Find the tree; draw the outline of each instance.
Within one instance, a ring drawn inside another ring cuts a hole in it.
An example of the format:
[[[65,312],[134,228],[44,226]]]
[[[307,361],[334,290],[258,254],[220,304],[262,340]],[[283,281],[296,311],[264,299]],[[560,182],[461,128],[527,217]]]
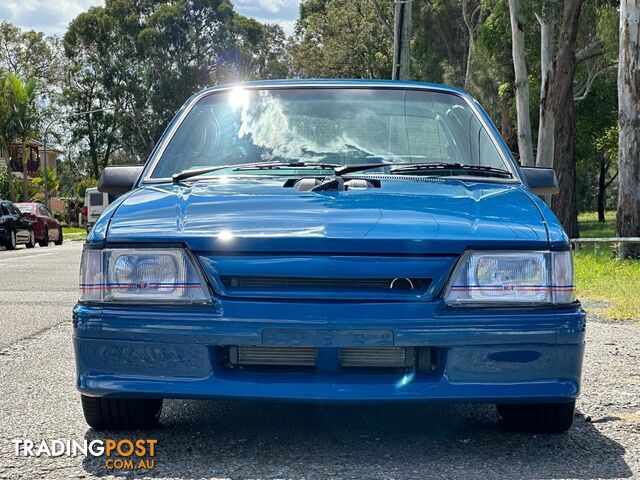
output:
[[[238,68],[238,79],[243,80],[288,78],[291,74],[291,58],[285,33],[278,24],[263,24],[255,20],[236,14],[234,18],[234,41],[237,51],[236,64]]]
[[[605,222],[605,216],[607,201],[607,190],[612,183],[616,180],[618,173],[617,168],[614,174],[610,173],[617,160],[618,155],[618,133],[616,128],[609,128],[600,137],[596,139],[596,143],[599,148],[598,188],[597,209],[599,222]]]
[[[8,145],[12,139],[12,133],[10,128],[11,112],[12,112],[7,85],[7,79],[4,77],[0,77],[0,155],[4,158],[6,166],[7,193],[12,202],[16,201],[13,177],[8,150]]]
[[[471,87],[473,92],[487,109],[495,120],[499,130],[511,151],[515,151],[517,147],[517,135],[514,128],[515,113],[513,112],[514,84],[515,80],[512,59],[510,15],[507,0],[497,0],[489,5],[484,21],[478,28],[476,47],[477,65],[473,72]]]
[[[465,0],[461,0],[462,8],[462,16],[468,32],[468,42],[466,66],[464,80],[464,88],[468,88],[471,74],[472,62],[472,58],[474,50],[475,40],[478,28],[483,23],[483,5],[481,1]]]
[[[337,78],[341,77],[362,78],[391,78],[393,53],[393,40],[369,0],[305,0],[300,7],[300,17],[296,25],[296,43],[292,50],[294,70],[300,77],[322,77]],[[384,18],[393,18],[393,2],[378,2]]]
[[[618,161],[619,182],[616,231],[618,236],[627,236],[640,237],[640,109],[638,105],[640,101],[640,6],[636,0],[620,0],[620,21],[618,79],[619,142]],[[626,257],[640,257],[640,244],[626,244],[621,253]]]
[[[11,72],[22,80],[33,78],[47,91],[55,89],[61,76],[62,67],[59,41],[56,37],[46,36],[41,32],[32,31],[25,31],[5,21],[0,23],[0,66],[0,71]]]
[[[46,183],[45,180],[45,174],[42,168],[39,168],[36,176],[31,183],[31,184],[38,193],[44,193],[45,189],[45,182],[47,187],[51,191],[57,191],[59,188],[59,181],[58,176],[55,170],[51,169],[47,169],[46,174]]]
[[[565,0],[563,10],[554,69],[550,80],[549,99],[554,118],[554,146],[553,163],[558,177],[559,193],[553,196],[551,205],[554,212],[570,237],[578,237],[576,193],[576,163],[575,152],[576,124],[574,94],[574,79],[576,68],[576,44],[579,22],[580,10],[584,0]]]
[[[111,107],[111,115],[74,118],[73,123],[87,131],[92,131],[101,165],[117,147],[133,161],[141,161],[147,157],[172,116],[194,92],[210,84],[233,77],[237,70],[236,53],[233,49],[233,9],[228,0],[178,0],[170,3],[159,0],[138,1],[134,0],[106,0],[104,7],[95,7],[81,14],[72,21],[64,39],[65,53],[73,65],[71,93],[78,93],[73,84],[82,85],[82,95],[67,95],[69,104],[98,105],[106,103]],[[112,135],[117,137],[117,146],[113,143]]]
[[[510,17],[512,36],[512,45],[513,61],[515,76],[515,92],[516,94],[518,145],[521,163],[526,166],[534,166],[533,147],[531,132],[531,123],[529,109],[529,86],[525,55],[525,40],[524,21],[522,15],[522,5],[521,0],[509,0]]]
[[[414,11],[414,37],[412,41],[412,77],[416,79],[463,87],[466,68],[465,62],[468,55],[468,45],[465,40],[469,32],[461,20],[462,16],[461,3],[456,0],[431,0],[422,2],[411,2],[417,5]]]
[[[554,67],[555,23],[557,2],[543,2],[539,11],[534,12],[540,27],[540,96],[538,136],[536,154],[536,165],[549,168],[553,167],[554,138],[555,130],[555,117],[550,102],[550,92],[552,75]]]
[[[19,138],[22,144],[23,174],[22,187],[23,201],[28,201],[28,185],[29,187],[27,152],[27,142],[36,135],[37,129],[37,124],[39,120],[36,103],[37,83],[35,79],[30,79],[23,83],[15,74],[9,74],[6,78],[6,88],[8,92],[9,102],[11,111],[9,121],[9,138]]]

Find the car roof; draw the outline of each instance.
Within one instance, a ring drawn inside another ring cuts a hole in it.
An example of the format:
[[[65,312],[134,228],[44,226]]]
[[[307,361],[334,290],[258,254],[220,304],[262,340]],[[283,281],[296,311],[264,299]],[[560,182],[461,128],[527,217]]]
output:
[[[298,87],[335,87],[339,88],[352,87],[357,87],[410,89],[414,88],[427,89],[431,89],[465,96],[471,98],[468,93],[458,88],[447,85],[425,82],[371,79],[284,79],[280,80],[268,80],[252,81],[224,84],[208,87],[197,93],[212,92],[240,86],[244,86],[254,88],[287,87],[285,86]]]

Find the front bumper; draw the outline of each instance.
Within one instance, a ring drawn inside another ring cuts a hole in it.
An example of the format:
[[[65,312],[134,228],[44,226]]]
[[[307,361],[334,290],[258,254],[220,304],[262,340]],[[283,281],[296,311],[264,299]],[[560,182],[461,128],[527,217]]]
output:
[[[225,301],[224,312],[220,305],[184,308],[106,307],[78,305],[74,308],[74,342],[77,370],[77,386],[81,393],[92,396],[183,398],[231,398],[326,402],[419,400],[448,400],[478,402],[552,402],[572,400],[578,396],[584,346],[585,314],[579,307],[546,309],[474,311],[469,309],[450,309],[437,302],[324,303],[254,301]],[[390,332],[386,345],[413,347],[430,347],[439,353],[439,367],[433,372],[344,373],[336,364],[339,346],[359,346],[357,331],[365,333],[373,329]],[[220,351],[229,345],[282,345],[283,338],[267,334],[275,329],[285,333],[285,338],[303,338],[305,343],[316,342],[323,359],[314,371],[272,371],[230,370],[220,362]],[[321,333],[313,336],[294,334],[303,331]]]

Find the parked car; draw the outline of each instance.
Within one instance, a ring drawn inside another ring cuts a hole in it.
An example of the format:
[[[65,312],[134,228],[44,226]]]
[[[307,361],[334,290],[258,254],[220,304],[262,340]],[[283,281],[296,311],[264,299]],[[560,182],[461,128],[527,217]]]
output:
[[[73,310],[77,382],[87,423],[97,429],[151,427],[158,423],[164,398],[214,398],[309,402],[413,402],[448,401],[495,403],[500,424],[516,431],[563,432],[571,426],[580,385],[586,316],[575,296],[573,263],[569,240],[555,216],[539,196],[558,191],[553,170],[519,167],[484,110],[466,93],[446,86],[396,81],[301,81],[255,82],[207,89],[191,98],[173,120],[144,167],[106,167],[100,180],[100,190],[123,193],[102,215],[88,237],[83,253],[79,301]]]
[[[10,250],[15,249],[17,245],[24,244],[28,248],[33,248],[35,245],[35,238],[32,226],[28,219],[25,218],[15,204],[7,200],[0,200],[0,240],[5,247]]]
[[[108,193],[99,192],[97,188],[93,187],[91,188],[87,188],[85,192],[85,196],[83,213],[85,220],[85,228],[88,233],[102,213],[113,199]]]
[[[31,222],[36,240],[41,247],[47,247],[52,240],[56,246],[63,244],[63,234],[62,225],[44,205],[36,202],[21,202],[16,204],[17,208],[22,212],[23,216]]]

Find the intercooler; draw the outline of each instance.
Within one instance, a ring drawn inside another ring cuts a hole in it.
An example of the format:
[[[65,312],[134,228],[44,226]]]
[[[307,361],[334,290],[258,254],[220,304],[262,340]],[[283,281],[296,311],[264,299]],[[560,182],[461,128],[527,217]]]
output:
[[[228,352],[229,363],[233,366],[316,367],[318,359],[318,349],[313,347],[248,346],[230,346]],[[415,362],[415,349],[402,347],[344,347],[338,349],[338,355],[340,367],[347,368],[401,368],[412,367]]]
[[[310,347],[283,347],[261,346],[231,346],[229,349],[229,360],[232,365],[276,366],[295,366],[312,367],[316,365],[317,359],[317,349]]]
[[[414,365],[414,349],[410,348],[396,347],[347,347],[339,349],[341,367],[371,367],[394,368],[409,367]]]

